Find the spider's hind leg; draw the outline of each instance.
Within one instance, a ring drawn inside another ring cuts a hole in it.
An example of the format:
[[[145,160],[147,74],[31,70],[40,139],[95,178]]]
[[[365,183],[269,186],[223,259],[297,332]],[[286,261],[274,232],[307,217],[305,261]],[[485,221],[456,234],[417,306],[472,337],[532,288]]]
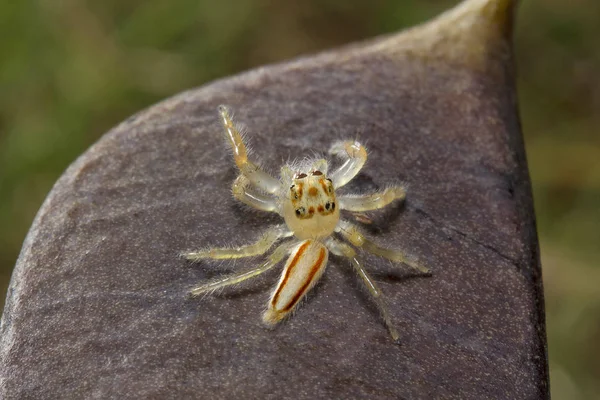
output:
[[[291,236],[292,234],[285,225],[278,225],[266,231],[258,241],[252,244],[244,246],[231,248],[211,248],[200,250],[195,252],[183,253],[182,257],[190,261],[196,262],[202,259],[232,259],[262,255],[270,249],[276,241],[282,238]]]
[[[418,271],[426,275],[430,275],[431,273],[429,269],[421,265],[412,262],[404,253],[399,250],[383,248],[366,238],[355,226],[348,222],[343,220],[340,220],[337,231],[352,244],[355,246],[360,247],[371,253],[396,262],[401,262]]]
[[[279,246],[271,255],[269,255],[267,260],[258,267],[247,271],[218,278],[198,286],[190,290],[190,295],[194,297],[205,293],[209,293],[221,288],[237,284],[257,276],[269,270],[279,263],[291,247],[292,243],[284,243]]]
[[[347,244],[338,241],[330,237],[327,242],[327,246],[333,254],[345,257],[351,260],[352,266],[361,279],[379,310],[386,326],[395,343],[398,343],[399,335],[398,331],[392,323],[388,309],[383,299],[383,294],[381,290],[367,272],[358,257],[355,250]]]

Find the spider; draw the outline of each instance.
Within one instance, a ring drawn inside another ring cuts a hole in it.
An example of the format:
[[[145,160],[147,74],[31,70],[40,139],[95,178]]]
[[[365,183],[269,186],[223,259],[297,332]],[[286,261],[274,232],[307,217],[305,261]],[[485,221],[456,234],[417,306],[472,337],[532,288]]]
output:
[[[274,178],[248,159],[248,150],[228,108],[220,105],[218,110],[226,137],[233,150],[234,160],[240,173],[232,186],[233,196],[242,203],[262,211],[278,213],[286,223],[269,228],[255,243],[240,247],[226,248],[210,248],[182,254],[184,258],[194,262],[204,259],[232,259],[263,255],[281,239],[291,237],[295,239],[279,245],[259,267],[201,284],[190,291],[191,297],[207,293],[251,279],[273,268],[289,253],[288,259],[278,283],[271,296],[262,318],[266,325],[273,326],[289,315],[320,278],[326,267],[329,253],[349,259],[354,269],[363,282],[378,308],[394,342],[398,341],[399,333],[392,323],[389,312],[383,300],[382,291],[367,272],[355,249],[339,239],[344,238],[355,247],[396,262],[401,262],[428,276],[430,271],[422,266],[411,263],[401,251],[383,248],[368,239],[348,220],[341,218],[340,211],[361,212],[383,208],[393,202],[405,198],[405,189],[401,186],[391,186],[377,193],[365,195],[345,195],[336,196],[336,192],[356,176],[367,160],[367,150],[357,141],[338,141],[331,146],[329,153],[342,159],[341,166],[328,174],[328,163],[326,159],[307,160],[282,166],[279,180]]]

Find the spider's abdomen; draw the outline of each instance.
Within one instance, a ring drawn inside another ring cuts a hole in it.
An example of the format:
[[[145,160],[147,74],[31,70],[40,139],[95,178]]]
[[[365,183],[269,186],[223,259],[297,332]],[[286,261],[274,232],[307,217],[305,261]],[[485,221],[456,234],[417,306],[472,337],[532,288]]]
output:
[[[314,285],[321,276],[325,269],[328,258],[328,251],[324,245],[317,241],[309,240],[305,240],[298,245],[290,255],[278,284],[269,302],[267,311],[263,314],[263,321],[270,325],[275,324],[284,318],[296,307],[299,302]]]

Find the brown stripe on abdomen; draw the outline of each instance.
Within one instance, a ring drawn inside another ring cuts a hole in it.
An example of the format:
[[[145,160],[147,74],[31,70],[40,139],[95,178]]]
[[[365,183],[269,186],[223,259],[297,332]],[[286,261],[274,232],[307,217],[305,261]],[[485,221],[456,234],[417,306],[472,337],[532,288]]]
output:
[[[283,289],[287,283],[291,274],[293,270],[296,266],[304,253],[308,247],[311,243],[311,241],[307,240],[299,247],[297,251],[285,272],[285,274],[282,280],[273,296],[270,304],[274,307]]]
[[[281,310],[287,312],[302,298],[310,284],[311,284],[313,280],[315,275],[320,269],[325,258],[326,254],[325,248],[321,247],[318,259],[311,267],[306,279],[303,285],[300,289],[292,299],[290,303]]]

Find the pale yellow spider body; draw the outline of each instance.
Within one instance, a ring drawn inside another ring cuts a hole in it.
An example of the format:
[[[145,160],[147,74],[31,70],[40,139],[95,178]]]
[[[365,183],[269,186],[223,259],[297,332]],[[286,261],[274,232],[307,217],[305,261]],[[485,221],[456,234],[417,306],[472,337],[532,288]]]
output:
[[[334,231],[338,224],[340,216],[340,210],[336,203],[336,197],[332,182],[320,170],[316,170],[303,173],[295,174],[287,196],[282,199],[281,213],[288,227],[298,239],[321,239],[330,236]]]
[[[335,142],[329,152],[341,158],[343,163],[328,175],[328,160],[320,159],[282,167],[280,179],[275,179],[249,160],[246,147],[228,109],[220,105],[219,113],[240,174],[233,184],[232,191],[235,198],[256,209],[277,213],[283,217],[285,224],[276,226],[266,231],[256,243],[236,248],[212,248],[184,254],[185,258],[194,261],[208,258],[215,259],[229,259],[254,256],[264,254],[280,239],[294,237],[294,241],[281,243],[261,265],[253,269],[205,283],[192,289],[191,294],[195,296],[239,283],[275,267],[289,252],[289,256],[278,284],[272,294],[263,317],[265,324],[273,325],[288,316],[316,283],[324,272],[330,252],[336,255],[348,258],[379,308],[392,338],[396,341],[400,337],[393,324],[379,288],[368,274],[354,249],[337,238],[342,237],[355,246],[393,261],[402,262],[423,273],[430,273],[426,268],[409,262],[402,252],[380,247],[369,240],[350,222],[341,218],[340,211],[362,212],[382,208],[394,201],[405,199],[405,189],[400,186],[388,187],[383,191],[368,195],[348,195],[336,196],[336,190],[346,184],[360,171],[367,159],[366,149],[357,141]]]

